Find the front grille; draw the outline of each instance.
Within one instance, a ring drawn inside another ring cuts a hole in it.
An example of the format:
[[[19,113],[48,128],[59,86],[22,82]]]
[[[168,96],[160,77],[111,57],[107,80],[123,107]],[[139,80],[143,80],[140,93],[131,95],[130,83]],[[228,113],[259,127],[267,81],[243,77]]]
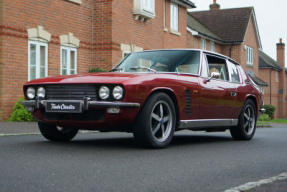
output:
[[[49,85],[45,86],[46,90],[46,99],[51,100],[82,100],[86,97],[90,97],[92,100],[96,100],[97,98],[97,87],[94,85],[88,85],[82,84],[74,85],[69,85],[65,84],[67,85]]]

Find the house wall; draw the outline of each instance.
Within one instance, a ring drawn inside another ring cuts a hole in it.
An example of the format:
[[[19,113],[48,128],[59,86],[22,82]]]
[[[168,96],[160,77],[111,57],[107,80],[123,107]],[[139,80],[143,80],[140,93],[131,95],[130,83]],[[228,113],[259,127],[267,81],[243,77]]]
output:
[[[123,45],[134,46],[143,49],[152,49],[175,48],[186,48],[186,19],[187,15],[185,7],[179,6],[179,34],[173,34],[170,29],[170,0],[155,0],[155,11],[156,17],[146,22],[139,21],[134,19],[133,10],[133,0],[124,0],[124,4],[122,1],[113,1],[112,4],[113,9],[112,12],[112,42],[114,46],[112,50],[112,64],[115,65],[122,59],[123,53],[121,46]],[[165,6],[166,13],[165,15],[166,21],[164,24],[164,7]]]
[[[2,11],[3,6],[3,2],[4,1],[0,0],[0,94],[1,96],[2,87],[2,83],[1,79],[3,71],[3,63],[2,58],[3,58],[2,54],[3,50],[2,37],[2,30],[3,14],[3,9]],[[2,110],[2,103],[0,99],[0,121],[3,113]]]
[[[8,118],[17,99],[23,96],[22,87],[25,82],[28,81],[28,38],[27,29],[31,28],[35,28],[40,25],[52,35],[51,41],[48,44],[48,76],[60,75],[60,43],[59,36],[70,32],[80,39],[80,46],[78,49],[78,73],[87,72],[90,65],[92,67],[92,17],[93,7],[92,0],[82,0],[82,4],[77,4],[64,0],[51,1],[41,0],[37,1],[31,0],[20,1],[0,0],[3,4],[2,15],[2,21],[0,37],[3,47],[1,47],[0,76],[0,81],[2,85],[0,88],[0,108],[2,115],[0,118],[2,120]]]
[[[277,118],[279,118],[280,113],[278,109],[279,109],[279,90],[280,86],[279,85],[279,81],[277,82],[275,77],[277,72],[279,76],[279,72],[271,69],[259,69],[259,77],[269,84],[268,85],[270,86],[264,87],[264,104],[270,104],[275,106],[276,108],[274,117]],[[271,96],[270,94],[271,91]]]
[[[259,57],[259,52],[258,54],[259,46],[257,39],[255,27],[252,17],[251,16],[248,24],[247,29],[244,40],[243,44],[242,44],[239,46],[237,48],[240,54],[240,62],[246,72],[250,70],[254,72],[254,74],[258,76]],[[253,66],[251,66],[247,65],[247,50],[245,49],[245,45],[250,47],[253,48],[254,52],[254,61]]]

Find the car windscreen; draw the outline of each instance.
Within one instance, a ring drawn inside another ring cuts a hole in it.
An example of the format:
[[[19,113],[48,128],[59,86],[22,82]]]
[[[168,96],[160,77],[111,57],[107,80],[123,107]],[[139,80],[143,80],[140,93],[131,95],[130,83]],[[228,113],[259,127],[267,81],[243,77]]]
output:
[[[137,52],[130,54],[125,58],[122,61],[117,67],[111,71],[132,72],[174,72],[183,73],[198,74],[199,70],[200,60],[200,51],[184,50],[163,50],[161,51],[155,51]]]

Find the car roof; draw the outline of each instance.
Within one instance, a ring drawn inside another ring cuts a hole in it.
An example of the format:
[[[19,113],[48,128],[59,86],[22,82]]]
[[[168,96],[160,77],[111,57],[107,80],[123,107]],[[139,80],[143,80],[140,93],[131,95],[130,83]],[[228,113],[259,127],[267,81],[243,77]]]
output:
[[[241,65],[239,63],[235,61],[231,58],[225,55],[219,53],[213,52],[207,50],[199,49],[182,49],[178,48],[180,49],[155,49],[140,51],[141,52],[146,52],[161,51],[200,51],[210,55],[216,56],[223,57],[227,59],[233,63],[237,65]]]

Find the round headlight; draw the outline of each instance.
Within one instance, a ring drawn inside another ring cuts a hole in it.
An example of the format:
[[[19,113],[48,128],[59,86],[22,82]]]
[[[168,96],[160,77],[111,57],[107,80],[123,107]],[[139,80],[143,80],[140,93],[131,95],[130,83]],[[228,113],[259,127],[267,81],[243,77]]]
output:
[[[37,96],[40,98],[44,98],[45,96],[45,88],[43,87],[39,87],[37,90]]]
[[[27,87],[26,94],[27,98],[30,99],[34,99],[35,97],[35,89],[33,87],[29,87],[28,89]]]
[[[110,91],[108,87],[104,86],[102,86],[99,90],[99,97],[104,100],[105,98],[106,100],[109,96],[110,94]]]
[[[121,86],[118,86],[114,87],[113,91],[113,95],[114,99],[118,100],[122,99],[123,95],[123,88]]]

